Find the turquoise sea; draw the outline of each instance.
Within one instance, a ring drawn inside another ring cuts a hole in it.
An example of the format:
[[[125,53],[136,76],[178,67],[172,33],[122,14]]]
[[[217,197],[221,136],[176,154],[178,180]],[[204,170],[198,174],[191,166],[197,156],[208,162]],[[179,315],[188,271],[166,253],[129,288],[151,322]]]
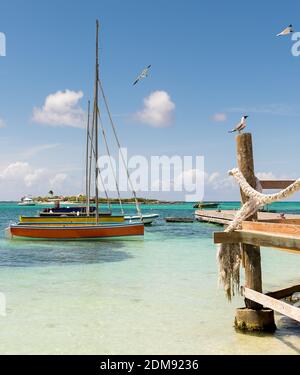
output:
[[[34,215],[38,207],[18,207],[16,203],[0,203],[0,292],[6,294],[6,316],[0,316],[0,354],[300,354],[300,325],[288,319],[276,315],[278,330],[274,335],[253,335],[237,333],[233,328],[234,308],[243,306],[242,297],[235,298],[233,303],[228,303],[222,290],[218,290],[216,255],[216,249],[212,242],[212,233],[223,228],[204,223],[182,224],[168,224],[163,221],[165,216],[193,216],[193,204],[143,206],[143,212],[157,212],[162,216],[153,226],[146,228],[144,239],[90,242],[11,241],[4,238],[4,230],[10,221],[16,221],[19,214]],[[262,249],[264,289],[269,290],[291,285],[300,281],[300,256],[269,249]],[[300,203],[276,203],[271,208],[281,212],[300,213]],[[237,203],[222,203],[222,209],[239,207]],[[128,212],[133,212],[133,206],[127,206]]]

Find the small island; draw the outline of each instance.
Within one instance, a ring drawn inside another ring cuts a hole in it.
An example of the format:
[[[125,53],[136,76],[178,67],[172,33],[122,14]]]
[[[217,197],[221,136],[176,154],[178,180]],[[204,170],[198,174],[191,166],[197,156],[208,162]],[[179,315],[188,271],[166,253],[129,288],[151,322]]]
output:
[[[50,194],[46,196],[38,196],[30,198],[37,204],[52,204],[58,201],[62,204],[86,204],[86,195],[82,194],[67,196]],[[140,204],[146,204],[150,205],[153,204],[157,205],[172,204],[182,204],[187,202],[179,201],[163,201],[155,199],[149,199],[138,197],[137,199]],[[122,198],[122,204],[134,204],[135,202],[134,198]],[[119,204],[119,198],[110,198],[109,201],[112,204]],[[98,200],[100,204],[107,204],[107,198],[99,198]],[[90,203],[93,204],[95,203],[95,199],[90,197]]]

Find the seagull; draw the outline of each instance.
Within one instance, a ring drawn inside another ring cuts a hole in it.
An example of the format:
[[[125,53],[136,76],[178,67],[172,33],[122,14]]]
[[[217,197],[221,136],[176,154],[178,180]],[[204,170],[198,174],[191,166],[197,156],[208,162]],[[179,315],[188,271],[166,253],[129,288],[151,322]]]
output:
[[[151,65],[148,65],[141,73],[136,79],[133,84],[134,85],[135,85],[142,79],[147,77],[149,72],[149,70],[151,67]]]
[[[281,32],[276,35],[277,36],[284,36],[289,35],[289,34],[294,32],[292,24],[291,24]]]
[[[246,119],[249,117],[245,115],[245,116],[242,117],[240,122],[236,125],[236,127],[232,129],[232,130],[228,132],[231,133],[238,131],[240,134],[241,132],[246,126]]]

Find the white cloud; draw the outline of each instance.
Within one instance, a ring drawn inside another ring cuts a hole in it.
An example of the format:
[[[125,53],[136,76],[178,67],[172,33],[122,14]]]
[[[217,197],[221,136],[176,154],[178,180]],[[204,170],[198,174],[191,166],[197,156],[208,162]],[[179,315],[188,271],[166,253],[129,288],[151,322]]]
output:
[[[195,184],[200,184],[198,185],[204,184],[205,176],[205,172],[195,168],[196,169],[192,169],[186,170],[179,174],[174,180],[174,188],[178,188],[182,187],[189,191],[193,190],[195,188]]]
[[[235,181],[232,177],[227,174],[221,174],[220,172],[214,171],[216,172],[209,173],[205,172],[205,187],[212,190],[221,192],[220,193],[221,196],[223,194],[221,193],[233,191],[237,189],[237,185]]]
[[[10,164],[0,172],[0,181],[1,181],[7,184],[11,183],[18,184],[24,184],[24,186],[29,187],[36,183],[39,178],[44,174],[45,170],[43,169],[35,169],[28,164],[30,163],[24,162],[17,162]]]
[[[26,162],[22,162],[18,161],[10,164],[4,167],[0,168],[0,196],[4,199],[18,199],[22,196],[27,195],[31,195],[35,196],[47,194],[50,188],[54,190],[59,194],[76,194],[81,189],[81,185],[77,178],[72,178],[67,174],[62,172],[58,173],[52,171],[45,168],[37,168]]]
[[[227,115],[224,113],[216,113],[212,116],[212,120],[216,122],[223,122],[227,120]]]
[[[195,192],[197,198],[191,200],[207,199],[207,196],[217,195],[220,200],[229,195],[239,197],[238,192],[239,192],[238,185],[236,184],[234,179],[226,174],[222,174],[217,171],[211,173],[205,172],[200,169],[192,168],[184,171],[175,175],[173,179],[160,179],[154,182],[153,186],[158,190],[171,192],[174,191],[181,195],[181,200],[189,192]]]
[[[68,177],[68,175],[64,173],[59,173],[54,176],[54,177],[50,179],[50,184],[52,189],[58,190],[62,189]]]
[[[45,178],[45,174],[46,174],[44,169],[40,168],[41,169],[36,169],[29,173],[24,176],[24,181],[26,186],[29,187],[33,186],[33,185],[38,183],[40,180]]]
[[[12,178],[16,178],[20,176],[24,176],[24,174],[28,173],[29,169],[29,164],[25,162],[18,162],[8,165],[0,174],[0,179],[4,179],[9,180]]]
[[[2,128],[6,127],[6,124],[4,120],[0,118],[0,128]]]
[[[149,96],[144,99],[144,108],[140,111],[135,114],[136,119],[141,122],[157,128],[166,127],[170,125],[172,121],[173,114],[175,109],[175,105],[172,101],[169,94],[165,91],[154,91]]]
[[[209,175],[207,173],[207,177],[206,175],[208,183],[210,183],[210,184],[215,182],[216,181],[217,181],[220,176],[220,173],[218,172],[213,172],[213,173]]]
[[[68,126],[80,128],[85,128],[84,117],[84,113],[83,109],[79,105],[79,100],[84,96],[82,91],[77,92],[69,90],[64,91],[57,91],[56,93],[48,95],[42,108],[35,107],[33,110],[33,121],[38,123],[43,124],[54,126]]]

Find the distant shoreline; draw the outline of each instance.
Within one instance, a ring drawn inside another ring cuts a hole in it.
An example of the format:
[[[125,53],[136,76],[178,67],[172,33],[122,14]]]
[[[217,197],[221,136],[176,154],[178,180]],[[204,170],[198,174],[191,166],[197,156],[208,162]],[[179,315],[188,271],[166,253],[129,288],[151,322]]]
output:
[[[196,204],[200,202],[198,202],[192,201],[194,202],[180,201],[170,201],[148,200],[139,200],[140,205],[141,204],[155,204],[159,205],[182,204]],[[86,205],[86,201],[60,201],[60,204],[65,205]],[[203,203],[215,203],[219,204],[224,203],[240,203],[240,201],[238,200],[221,200],[219,201],[203,201]],[[35,205],[48,205],[55,204],[55,201],[38,201],[34,200]],[[21,201],[11,200],[5,200],[1,201],[0,199],[0,203],[4,203],[8,204],[9,203],[17,204]],[[129,204],[135,204],[135,202],[134,201],[122,200],[122,204],[124,205]],[[281,203],[300,203],[300,201],[287,201],[285,202],[278,202]],[[118,200],[111,200],[110,203],[113,204],[119,204]],[[100,203],[98,204],[107,204],[107,201],[102,201],[102,200],[98,202]],[[95,203],[91,203],[91,205],[93,204]]]
[[[160,205],[179,204],[196,204],[197,202],[176,201],[139,201],[139,204],[155,204]],[[86,202],[82,201],[77,201],[79,202],[73,201],[59,201],[60,205],[82,205],[86,205]],[[54,205],[56,201],[34,201],[36,200],[32,201],[37,205]],[[122,204],[125,205],[135,204],[135,202],[133,201],[122,201]],[[17,204],[20,202],[18,201],[0,201],[0,203],[10,203]],[[119,204],[119,202],[113,200],[109,202],[112,204]],[[107,204],[107,201],[99,201],[99,204]],[[91,206],[92,205],[96,204],[93,202],[91,202]]]
[[[76,201],[72,200],[60,200],[55,198],[47,200],[46,199],[40,200],[35,199],[37,198],[32,198],[33,202],[37,205],[48,205],[55,204],[56,201],[59,200],[60,205],[86,205],[86,200],[80,200]],[[185,201],[164,201],[138,198],[139,204],[154,204],[159,205],[182,204],[196,204],[200,202],[194,201],[189,202]],[[131,204],[135,204],[135,201],[131,199],[126,199],[122,200],[122,205]],[[221,203],[223,202],[234,203],[239,201],[203,201],[203,203]],[[13,203],[17,204],[21,201],[8,200],[10,201],[1,201],[0,199],[0,203]],[[119,199],[111,199],[110,202],[112,204],[119,204]],[[99,200],[99,204],[107,204],[107,200]],[[96,204],[92,200],[91,205]]]

